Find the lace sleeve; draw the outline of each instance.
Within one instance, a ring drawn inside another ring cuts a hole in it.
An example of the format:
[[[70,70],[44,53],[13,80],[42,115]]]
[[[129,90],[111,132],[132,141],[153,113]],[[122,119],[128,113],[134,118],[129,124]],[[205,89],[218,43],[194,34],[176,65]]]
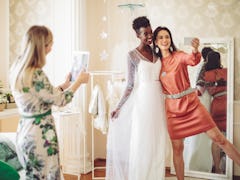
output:
[[[132,55],[128,54],[128,76],[127,85],[124,91],[123,95],[120,100],[117,106],[117,108],[119,111],[125,102],[126,102],[130,95],[133,89],[134,85],[135,77],[135,73],[137,66],[137,60],[135,60],[130,56]]]

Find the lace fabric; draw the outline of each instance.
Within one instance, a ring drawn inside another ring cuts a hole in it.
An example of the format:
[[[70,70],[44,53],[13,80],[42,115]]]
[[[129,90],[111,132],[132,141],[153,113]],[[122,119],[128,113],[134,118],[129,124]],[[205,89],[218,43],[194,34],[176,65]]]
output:
[[[137,59],[136,57],[136,53],[133,52],[135,51],[130,51],[132,52],[129,52],[127,59],[128,66],[128,70],[127,85],[125,89],[122,97],[117,106],[117,110],[118,109],[120,110],[123,105],[127,100],[132,92],[135,82],[135,72],[136,74],[138,64],[140,61],[139,56]]]

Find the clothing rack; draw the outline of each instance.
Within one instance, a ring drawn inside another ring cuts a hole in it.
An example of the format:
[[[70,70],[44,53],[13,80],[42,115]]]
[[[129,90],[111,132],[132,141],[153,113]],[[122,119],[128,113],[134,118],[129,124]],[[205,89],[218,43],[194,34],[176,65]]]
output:
[[[110,76],[112,81],[114,81],[114,77],[116,76],[123,75],[123,73],[119,71],[91,71],[89,72],[90,76],[91,88],[91,92],[93,92],[94,84],[94,78],[97,76]],[[106,169],[106,166],[96,167],[95,168],[94,162],[95,158],[94,160],[95,147],[94,147],[95,142],[94,131],[95,129],[93,124],[95,123],[92,122],[92,140],[91,139],[92,147],[92,180],[97,179],[105,179],[105,177],[95,177],[95,170],[100,169]],[[95,120],[92,117],[92,121]]]

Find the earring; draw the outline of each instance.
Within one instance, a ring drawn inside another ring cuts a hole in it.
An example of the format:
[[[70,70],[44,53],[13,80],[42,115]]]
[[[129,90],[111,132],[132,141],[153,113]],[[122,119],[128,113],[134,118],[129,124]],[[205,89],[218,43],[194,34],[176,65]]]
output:
[[[172,53],[173,51],[173,47],[171,45],[170,48],[169,48]]]
[[[155,46],[155,53],[158,54],[160,50],[158,46]]]

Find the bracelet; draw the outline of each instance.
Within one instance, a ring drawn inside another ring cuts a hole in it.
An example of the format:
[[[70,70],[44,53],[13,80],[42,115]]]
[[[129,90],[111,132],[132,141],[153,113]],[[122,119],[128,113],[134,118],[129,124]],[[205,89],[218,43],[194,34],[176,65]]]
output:
[[[59,88],[61,91],[65,91],[64,90],[60,85]]]

